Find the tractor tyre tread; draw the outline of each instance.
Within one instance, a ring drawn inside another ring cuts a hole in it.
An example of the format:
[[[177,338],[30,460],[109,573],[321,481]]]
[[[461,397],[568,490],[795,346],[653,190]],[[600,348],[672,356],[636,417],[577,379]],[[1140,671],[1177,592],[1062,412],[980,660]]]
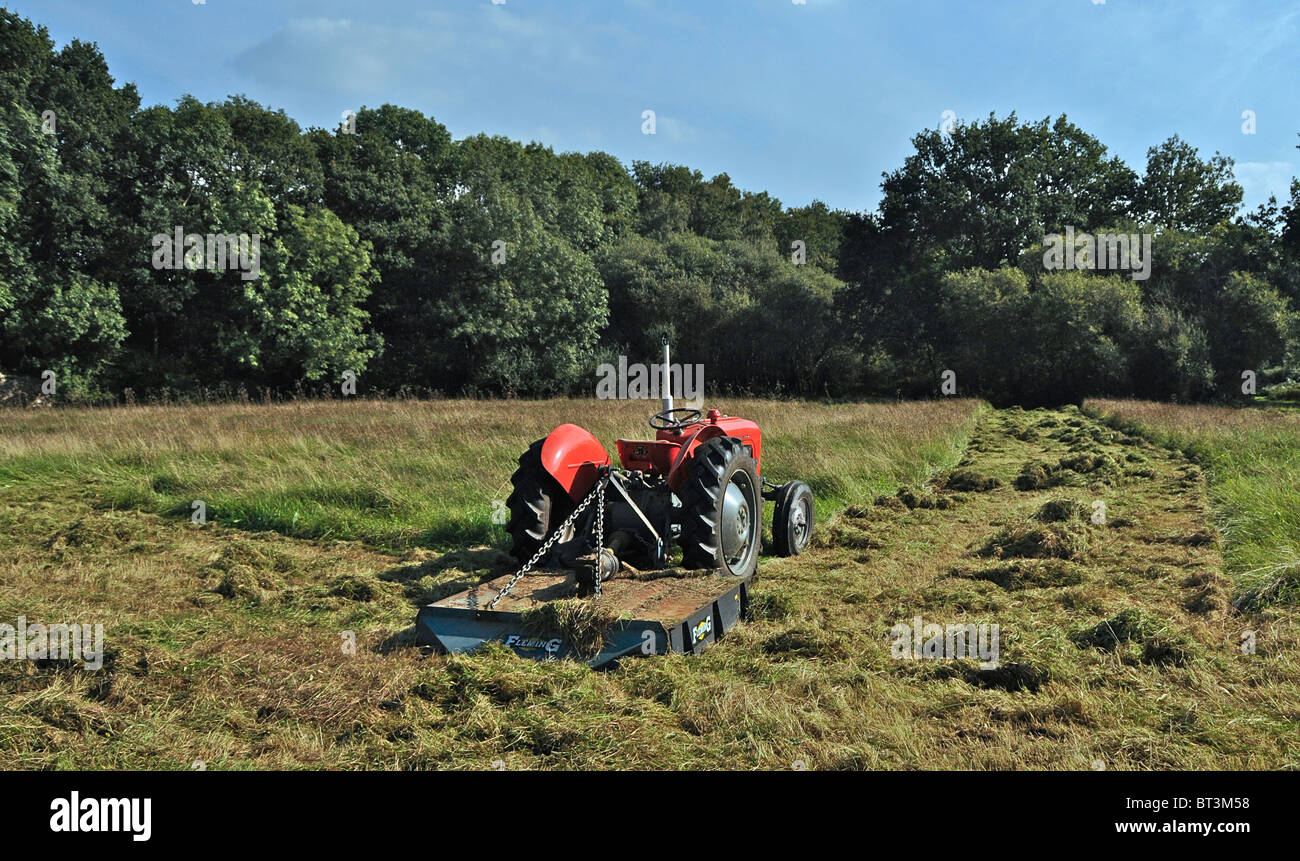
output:
[[[528,562],[550,535],[551,531],[569,515],[575,506],[568,495],[554,478],[544,468],[541,461],[541,450],[545,440],[537,440],[518,458],[518,467],[510,479],[513,489],[506,501],[510,514],[507,530],[512,540],[511,554],[521,563]]]
[[[731,437],[719,436],[702,443],[693,454],[691,470],[681,490],[682,514],[682,525],[679,543],[683,551],[683,565],[687,568],[720,568],[720,537],[718,531],[718,508],[726,477],[731,474],[738,462],[747,462],[747,467],[757,488],[757,475],[753,459],[747,454],[740,441]],[[761,518],[761,508],[754,516]]]

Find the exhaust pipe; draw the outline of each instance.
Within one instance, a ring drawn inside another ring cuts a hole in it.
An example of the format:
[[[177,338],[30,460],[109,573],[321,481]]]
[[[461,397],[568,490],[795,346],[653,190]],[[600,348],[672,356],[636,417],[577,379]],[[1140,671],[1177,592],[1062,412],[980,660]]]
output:
[[[674,409],[671,385],[671,374],[669,340],[667,335],[662,335],[661,340],[663,348],[663,361],[661,373],[661,408],[665,413]]]

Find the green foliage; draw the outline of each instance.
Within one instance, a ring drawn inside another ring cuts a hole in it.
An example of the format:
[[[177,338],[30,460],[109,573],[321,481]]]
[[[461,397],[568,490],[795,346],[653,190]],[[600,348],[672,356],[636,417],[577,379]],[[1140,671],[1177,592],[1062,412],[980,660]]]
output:
[[[307,215],[291,204],[289,224],[272,245],[267,257],[268,288],[256,306],[261,363],[274,381],[286,386],[295,380],[338,379],[342,371],[363,369],[376,352],[378,338],[367,330],[369,316],[363,305],[377,276],[370,263],[369,244],[358,239],[357,233],[326,208]]]
[[[936,331],[942,342],[937,355],[942,368],[955,371],[959,387],[972,386],[998,403],[1070,403],[1094,391],[1107,391],[1126,386],[1128,369],[1125,345],[1133,341],[1144,320],[1137,287],[1130,280],[1117,276],[1097,277],[1078,272],[1051,272],[1032,283],[1020,269],[1006,268],[995,271],[973,269],[945,276],[940,284]],[[1001,337],[989,338],[987,332],[1001,330]]]
[[[1134,192],[1136,177],[1117,157],[1107,155],[1105,146],[1062,117],[1050,124],[1048,119],[1022,125],[1013,113],[1002,121],[991,114],[986,122],[959,123],[947,134],[928,129],[912,138],[916,150],[899,169],[885,176],[881,212],[886,228],[900,233],[910,256],[934,255],[952,270],[975,266],[991,269],[1016,260],[1024,248],[1042,239],[1043,232],[1059,232],[1069,224],[1082,231],[1115,221]]]
[[[1146,316],[1129,351],[1133,393],[1144,397],[1185,401],[1209,397],[1213,392],[1214,368],[1205,331],[1195,318],[1162,304],[1154,304],[1147,309]]]
[[[840,211],[831,211],[822,201],[815,201],[808,206],[787,209],[778,221],[776,235],[778,252],[786,255],[793,254],[795,241],[804,243],[807,264],[818,267],[831,274],[838,272],[843,239],[848,220],[848,214]]]
[[[659,333],[669,333],[682,360],[702,364],[710,387],[737,390],[817,392],[843,385],[827,363],[834,346],[834,301],[842,283],[819,268],[791,263],[770,248],[739,240],[715,241],[690,234],[675,234],[665,243],[635,235],[611,247],[597,259],[601,275],[609,290],[611,322],[606,337],[614,352],[649,357],[657,354]]]
[[[1285,350],[1290,311],[1287,303],[1276,290],[1253,274],[1233,272],[1216,296],[1211,312],[1206,319],[1211,352],[1221,385],[1225,390],[1240,383],[1242,371],[1253,370],[1257,372],[1282,359]]]
[[[46,31],[0,10],[0,369],[29,374],[55,369],[64,392],[86,395],[248,386],[284,391],[306,382],[333,388],[344,370],[356,371],[365,390],[544,395],[587,391],[604,360],[654,361],[666,333],[680,361],[702,365],[713,392],[847,396],[933,396],[944,370],[956,371],[959,392],[1004,402],[1049,403],[1111,393],[1202,400],[1240,397],[1240,373],[1254,369],[1263,383],[1300,375],[1300,182],[1284,206],[1273,200],[1234,220],[1241,196],[1229,158],[1201,156],[1176,136],[1151,149],[1142,177],[1064,116],[1025,123],[1012,114],[918,133],[904,164],[884,176],[878,213],[835,212],[819,201],[798,208],[683,165],[634,161],[629,169],[608,153],[565,153],[482,133],[456,141],[437,120],[400,106],[364,107],[334,130],[302,129],[287,115],[240,96],[206,104],[186,94],[172,106],[141,107],[133,85],[116,85],[96,45],[74,41],[57,50]],[[1044,237],[1067,229],[1154,235],[1148,280],[1088,271],[1043,271]],[[177,230],[184,241],[229,235],[259,238],[257,272],[208,263],[167,265]]]
[[[441,378],[437,345],[439,333],[434,326],[428,299],[439,294],[446,271],[460,262],[447,254],[450,219],[447,202],[455,184],[455,151],[446,128],[419,113],[386,105],[377,109],[362,108],[355,117],[355,133],[314,131],[309,134],[324,172],[324,204],[373,248],[372,263],[380,276],[366,304],[374,330],[382,334],[386,349],[376,362],[373,375],[381,388],[438,384]]]
[[[448,378],[478,390],[556,393],[594,375],[594,346],[606,319],[605,297],[597,270],[588,257],[548,230],[528,202],[504,190],[482,199],[467,195],[457,202],[453,244],[476,251],[443,286],[443,290],[428,302],[445,351],[441,360]]]
[[[1146,220],[1164,227],[1182,231],[1205,232],[1231,217],[1241,202],[1243,190],[1233,179],[1233,160],[1217,154],[1208,160],[1201,160],[1196,149],[1175,135],[1160,145],[1149,149],[1146,171],[1137,194],[1136,207]]]

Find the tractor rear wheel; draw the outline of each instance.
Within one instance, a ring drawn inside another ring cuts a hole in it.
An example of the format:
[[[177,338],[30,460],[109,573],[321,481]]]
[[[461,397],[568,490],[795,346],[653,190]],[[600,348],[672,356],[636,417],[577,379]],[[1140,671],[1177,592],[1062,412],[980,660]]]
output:
[[[522,563],[527,562],[561,523],[572,513],[575,505],[559,483],[546,471],[541,462],[541,450],[545,440],[537,440],[518,460],[519,466],[510,479],[514,489],[506,501],[510,514],[507,530],[512,539],[511,554]],[[560,541],[568,540],[568,536],[561,536]]]
[[[682,503],[682,525],[680,537],[685,566],[689,568],[719,568],[725,573],[742,577],[751,575],[756,569],[761,536],[762,506],[756,463],[739,441],[728,437],[715,437],[700,445],[693,454],[691,470],[679,493]]]

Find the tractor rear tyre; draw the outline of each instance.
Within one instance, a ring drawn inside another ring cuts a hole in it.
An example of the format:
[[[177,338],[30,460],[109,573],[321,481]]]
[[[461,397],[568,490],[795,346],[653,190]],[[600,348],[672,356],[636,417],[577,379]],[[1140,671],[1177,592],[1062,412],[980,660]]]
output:
[[[679,493],[682,503],[682,525],[680,537],[685,566],[689,568],[718,568],[724,573],[740,577],[752,575],[756,569],[761,537],[762,503],[756,463],[739,441],[728,437],[716,437],[701,444],[693,453],[691,470]]]
[[[776,555],[784,557],[799,555],[806,547],[811,537],[814,523],[813,495],[810,488],[802,481],[792,481],[778,487],[774,495],[775,505],[773,520],[773,549]]]
[[[511,554],[521,563],[527,562],[575,508],[575,504],[556,480],[546,471],[541,462],[541,450],[545,440],[537,440],[518,460],[519,466],[511,478],[513,489],[506,502],[510,515],[507,530],[512,539]],[[567,540],[568,536],[561,536],[561,541]]]

